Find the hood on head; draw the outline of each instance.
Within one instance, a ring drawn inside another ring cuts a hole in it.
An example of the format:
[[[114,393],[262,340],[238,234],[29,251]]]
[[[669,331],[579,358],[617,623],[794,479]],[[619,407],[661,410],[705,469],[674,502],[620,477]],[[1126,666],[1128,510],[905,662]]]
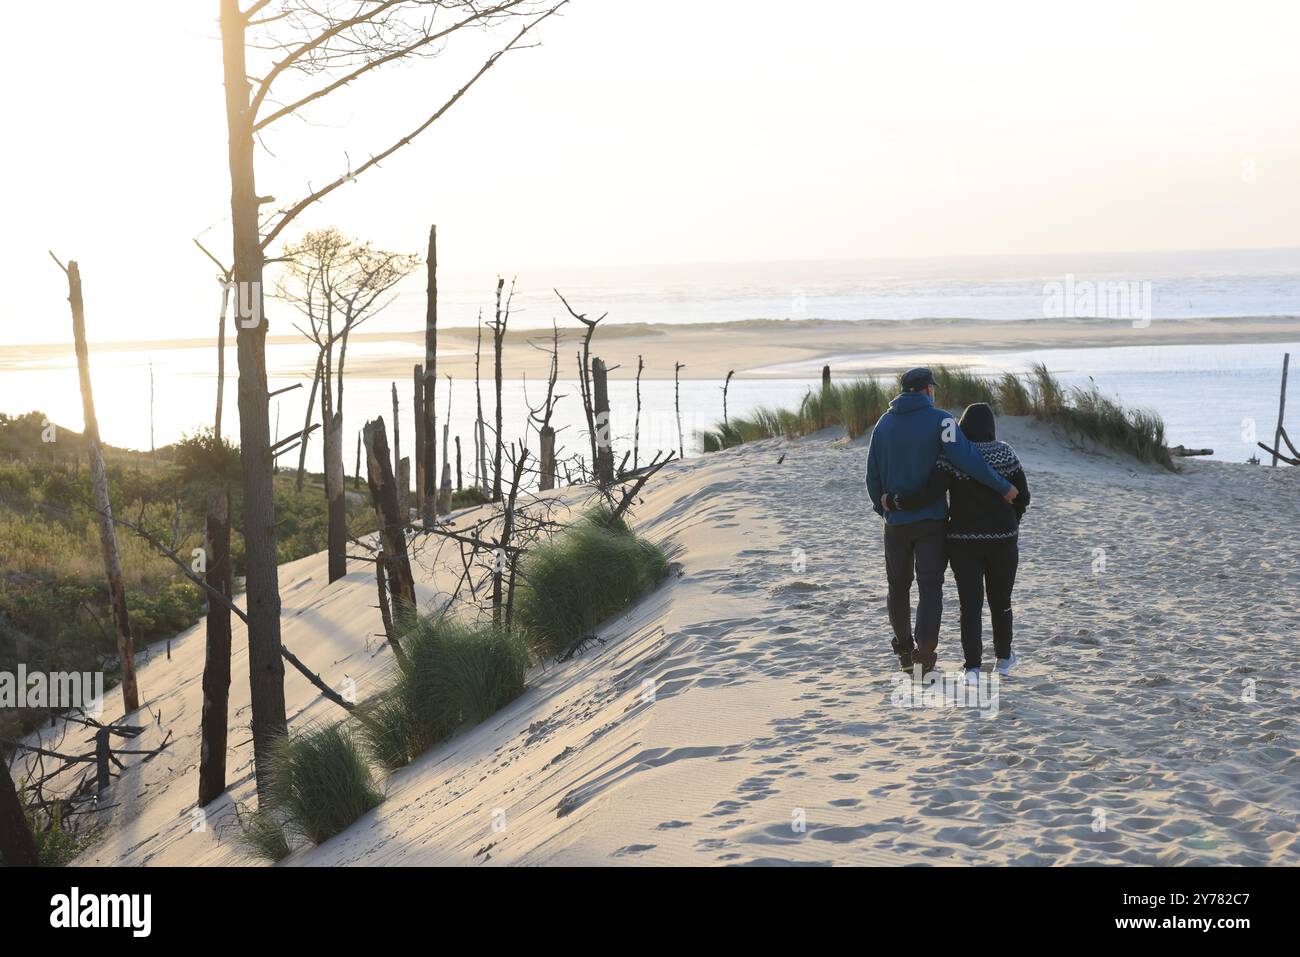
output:
[[[890,401],[890,410],[896,413],[904,414],[922,409],[933,407],[933,402],[927,393],[923,391],[917,392],[906,392],[900,394]]]

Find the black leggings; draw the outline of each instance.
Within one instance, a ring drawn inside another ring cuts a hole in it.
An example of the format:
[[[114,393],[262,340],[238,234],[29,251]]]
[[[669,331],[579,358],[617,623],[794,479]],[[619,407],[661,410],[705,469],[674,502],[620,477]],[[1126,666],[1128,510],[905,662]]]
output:
[[[960,601],[961,640],[967,668],[979,668],[982,660],[982,625],[984,597],[986,592],[990,608],[995,651],[998,659],[1010,658],[1012,638],[1012,615],[1011,600],[1018,564],[1018,545],[1015,539],[988,542],[953,540],[947,542],[948,560],[956,580]]]

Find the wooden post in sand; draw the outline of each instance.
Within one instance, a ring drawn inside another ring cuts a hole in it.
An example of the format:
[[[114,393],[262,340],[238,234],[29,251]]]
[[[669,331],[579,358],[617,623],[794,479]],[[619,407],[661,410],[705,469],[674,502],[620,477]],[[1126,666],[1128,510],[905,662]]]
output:
[[[601,358],[592,358],[591,363],[593,402],[593,409],[596,443],[596,456],[594,464],[596,480],[602,484],[613,483],[613,455],[606,364]]]
[[[118,652],[121,660],[124,712],[128,714],[139,709],[139,696],[135,671],[133,643],[127,611],[120,559],[109,497],[109,490],[91,383],[84,323],[84,307],[78,263],[70,260],[66,267],[59,263],[67,276],[73,324],[75,354],[77,359],[84,418],[84,436],[87,442],[92,476],[92,492],[94,509],[98,514],[99,534],[115,627]]]
[[[829,365],[824,365],[822,372],[822,391],[824,395],[829,392],[831,388],[831,374]]]
[[[550,425],[542,427],[539,433],[540,457],[539,491],[552,490],[555,486],[555,473],[556,469],[555,452],[555,431]]]
[[[451,510],[452,492],[450,460],[446,453],[449,445],[449,422],[444,424],[443,437],[443,446],[444,452],[437,506],[438,514],[448,514]]]
[[[367,456],[368,482],[373,504],[380,527],[380,540],[387,571],[386,578],[390,591],[394,615],[400,619],[402,612],[415,609],[415,591],[404,532],[405,522],[398,513],[396,483],[392,471],[384,421],[380,417],[364,426],[363,435]]]
[[[1278,418],[1273,450],[1272,466],[1276,467],[1278,463],[1283,427],[1289,364],[1289,352],[1284,355]]]
[[[229,688],[231,677],[231,612],[229,606],[209,597],[206,627],[206,652],[202,683],[201,739],[198,806],[205,806],[225,791]],[[207,501],[205,551],[205,580],[208,586],[228,598],[232,596],[232,575],[230,557],[230,501],[228,488],[209,494]]]
[[[679,374],[681,369],[686,367],[678,361],[675,365],[675,407],[677,424],[679,435],[679,459],[684,458],[684,440],[682,430],[680,408]]]
[[[723,392],[723,411],[724,429],[729,423],[727,404],[727,399],[730,382],[735,373],[735,370],[729,370],[724,381]]]

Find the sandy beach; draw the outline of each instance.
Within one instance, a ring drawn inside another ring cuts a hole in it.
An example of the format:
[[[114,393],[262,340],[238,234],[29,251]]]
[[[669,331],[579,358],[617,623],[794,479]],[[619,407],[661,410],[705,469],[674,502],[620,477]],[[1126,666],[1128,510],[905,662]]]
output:
[[[1300,340],[1300,316],[1252,318],[1157,319],[1142,327],[1120,319],[1035,319],[1002,321],[967,319],[865,320],[750,320],[720,323],[664,324],[608,323],[597,327],[591,354],[606,359],[612,379],[634,379],[639,355],[645,359],[644,379],[672,379],[674,363],[683,361],[682,379],[720,379],[733,368],[739,378],[790,378],[791,368],[839,357],[870,357],[835,363],[834,372],[842,375],[874,370],[898,371],[919,354],[946,357],[959,364],[965,357],[1024,350],[1156,345],[1200,345],[1287,342]],[[549,370],[551,330],[521,329],[508,331],[504,348],[504,371],[507,378],[545,379]],[[473,379],[476,329],[460,327],[439,329],[439,373],[460,380]],[[348,357],[349,375],[404,381],[412,373],[413,356],[354,355]],[[5,347],[0,353],[0,370],[8,363],[28,369],[68,360],[71,344]],[[210,340],[172,340],[156,342],[96,343],[95,352],[173,348],[214,348]],[[582,340],[583,328],[560,325],[561,378],[571,376]],[[423,349],[424,331],[389,332],[360,331],[351,336],[354,343],[401,342]],[[481,373],[491,377],[491,336],[485,332]],[[268,344],[303,344],[301,335],[271,334]],[[306,364],[296,369],[271,369],[272,373],[312,372]],[[816,377],[820,369],[798,369],[799,374]]]
[[[649,486],[635,516],[638,532],[677,544],[677,573],[629,613],[603,625],[597,642],[572,661],[532,671],[525,694],[481,725],[461,732],[387,780],[385,803],[325,845],[295,852],[286,863],[317,866],[441,864],[1300,864],[1296,768],[1297,666],[1283,642],[1300,631],[1300,569],[1278,516],[1294,515],[1294,472],[1192,460],[1179,475],[1073,442],[1039,422],[1003,419],[1001,433],[1021,454],[1034,495],[1022,534],[1015,631],[1022,667],[999,685],[997,713],[962,707],[908,707],[894,700],[879,525],[863,494],[864,445],[826,432],[796,441],[769,440],[671,465]],[[204,639],[200,625],[173,642],[170,662],[152,647],[139,677],[150,710],[162,716],[137,747],[151,747],[169,730],[174,742],[155,761],[129,766],[107,796],[103,837],[77,860],[82,864],[254,864],[235,839],[232,804],[253,801],[245,633],[235,622],[229,794],[194,815]],[[380,639],[371,569],[354,563],[346,580],[327,588],[323,553],[282,567],[283,641],[336,688],[354,680],[361,698],[392,665]],[[286,673],[290,726],[339,716],[298,673]],[[955,590],[949,574],[939,667],[959,668]],[[447,583],[424,577],[419,596],[429,601]],[[121,699],[110,694],[105,719],[117,717]]]

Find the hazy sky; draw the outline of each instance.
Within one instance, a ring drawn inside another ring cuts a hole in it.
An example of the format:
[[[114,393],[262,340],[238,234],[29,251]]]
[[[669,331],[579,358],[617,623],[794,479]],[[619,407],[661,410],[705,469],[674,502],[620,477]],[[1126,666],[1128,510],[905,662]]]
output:
[[[1279,3],[875,3],[839,0],[810,4],[756,0],[575,0],[542,30],[542,47],[511,54],[422,139],[326,200],[302,225],[333,224],[392,248],[420,250],[430,221],[440,224],[440,260],[449,274],[613,264],[1300,246],[1299,4]],[[5,286],[0,342],[36,342],[69,339],[63,278],[45,250],[83,262],[93,339],[208,335],[218,302],[212,268],[190,243],[195,235],[228,258],[228,179],[215,0],[67,0],[56,6],[20,3],[7,12],[7,53],[0,63],[4,99],[4,225],[0,237]],[[284,201],[346,169],[416,125],[473,63],[455,53],[360,82],[335,104],[273,128],[259,157],[259,188]]]

